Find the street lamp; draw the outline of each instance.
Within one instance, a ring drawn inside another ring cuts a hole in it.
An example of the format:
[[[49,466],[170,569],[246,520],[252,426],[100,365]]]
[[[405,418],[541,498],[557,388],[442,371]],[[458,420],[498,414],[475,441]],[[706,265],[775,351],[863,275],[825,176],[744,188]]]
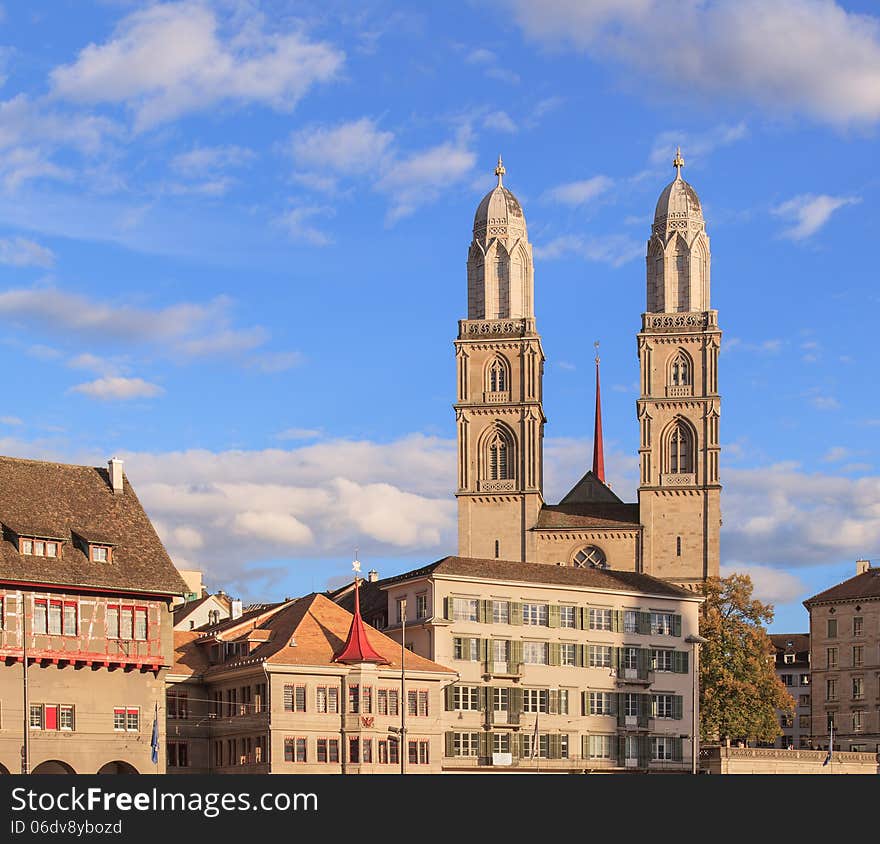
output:
[[[697,775],[698,750],[698,646],[707,642],[707,639],[696,634],[690,634],[683,640],[687,643],[692,644],[693,650],[692,670],[693,676],[692,721],[692,774]]]
[[[406,709],[407,703],[406,699],[405,678],[405,638],[407,602],[405,598],[399,601],[401,620],[401,691],[400,710],[401,718],[399,750],[400,756],[400,773],[405,774],[406,770],[405,763],[406,743],[405,739],[406,733]]]

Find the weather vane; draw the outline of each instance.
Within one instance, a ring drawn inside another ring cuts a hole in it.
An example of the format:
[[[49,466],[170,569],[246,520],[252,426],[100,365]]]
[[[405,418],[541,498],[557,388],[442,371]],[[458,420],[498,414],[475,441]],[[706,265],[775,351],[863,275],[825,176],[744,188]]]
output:
[[[506,173],[506,169],[503,164],[500,152],[498,158],[498,163],[496,167],[494,172],[498,179],[498,186],[502,186],[502,176]]]
[[[596,351],[595,363],[598,365],[600,361],[599,353],[599,349],[600,343],[598,340],[594,342],[594,346]]]
[[[680,146],[678,145],[675,160],[674,158],[673,165],[677,171],[677,177],[681,176],[680,175],[681,169],[684,166],[685,162],[681,154]]]

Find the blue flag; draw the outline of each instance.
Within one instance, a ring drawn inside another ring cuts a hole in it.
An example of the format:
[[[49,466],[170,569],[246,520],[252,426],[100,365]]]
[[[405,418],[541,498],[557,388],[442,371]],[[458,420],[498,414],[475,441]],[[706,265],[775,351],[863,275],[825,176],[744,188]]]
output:
[[[153,764],[158,764],[159,742],[158,709],[158,703],[156,703],[155,708],[154,722],[153,722],[151,742],[151,759]]]

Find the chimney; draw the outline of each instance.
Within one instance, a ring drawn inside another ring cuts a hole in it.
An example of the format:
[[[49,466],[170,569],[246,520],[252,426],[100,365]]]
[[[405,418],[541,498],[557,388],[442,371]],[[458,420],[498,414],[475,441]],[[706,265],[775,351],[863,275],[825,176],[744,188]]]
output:
[[[869,560],[858,559],[856,563],[857,571],[857,576],[865,573],[872,567]]]
[[[375,569],[371,569],[368,573],[368,581],[372,583],[372,582],[376,582],[379,578],[378,573]]]
[[[110,484],[112,489],[115,494],[121,494],[123,491],[123,460],[114,457],[108,461]]]
[[[231,600],[231,618],[236,619],[240,618],[242,614],[242,602],[240,598],[236,598]]]

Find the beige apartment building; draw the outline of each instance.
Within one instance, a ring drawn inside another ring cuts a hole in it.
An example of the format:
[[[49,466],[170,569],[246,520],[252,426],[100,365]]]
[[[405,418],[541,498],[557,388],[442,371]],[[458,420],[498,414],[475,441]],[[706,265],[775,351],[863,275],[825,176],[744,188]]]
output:
[[[160,741],[164,743],[164,678],[172,657],[172,600],[188,592],[123,472],[122,461],[110,460],[107,469],[0,457],[0,700],[0,773],[163,773],[165,768],[164,752],[151,762],[152,725],[158,714]]]
[[[812,687],[812,738],[817,747],[828,748],[832,722],[835,749],[857,752],[880,752],[880,569],[872,568],[869,561],[859,560],[856,564],[857,575],[803,601],[810,615],[810,640]]]
[[[167,677],[167,771],[177,773],[401,773],[439,773],[443,756],[442,728],[444,689],[456,679],[455,672],[414,653],[407,653],[402,673],[400,645],[378,631],[364,626],[357,610],[352,614],[319,593],[250,611],[200,631],[175,631],[175,662]]]
[[[775,670],[777,676],[795,702],[796,708],[794,714],[778,712],[782,735],[769,746],[785,749],[811,749],[811,695],[810,642],[809,634],[799,633],[797,634],[769,634],[775,650]]]
[[[633,572],[449,556],[423,568],[379,581],[373,571],[362,591],[365,618],[400,642],[405,622],[406,646],[417,654],[455,669],[460,679],[445,689],[442,716],[444,772],[513,771],[685,772],[691,770],[696,654],[685,638],[698,632],[698,610],[702,599],[663,580]],[[351,586],[337,591],[333,599],[351,607]]]
[[[467,318],[460,321],[455,347],[457,373],[455,407],[458,449],[458,555],[465,557],[607,568],[653,575],[696,590],[705,578],[719,574],[720,474],[718,358],[721,338],[717,315],[710,302],[710,249],[700,202],[694,188],[680,177],[684,162],[679,153],[674,160],[676,175],[659,196],[647,247],[646,304],[637,338],[640,394],[635,406],[639,427],[640,478],[637,503],[624,503],[605,482],[597,411],[593,466],[558,504],[545,503],[543,492],[543,435],[545,420],[542,393],[544,355],[536,318],[532,249],[521,203],[503,182],[505,169],[499,158],[496,187],[483,198],[476,211],[467,261]]]

